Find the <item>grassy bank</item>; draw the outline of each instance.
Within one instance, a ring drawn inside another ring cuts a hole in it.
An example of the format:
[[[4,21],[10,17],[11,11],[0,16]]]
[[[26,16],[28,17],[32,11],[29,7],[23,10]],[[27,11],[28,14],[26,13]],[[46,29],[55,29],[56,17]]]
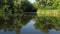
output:
[[[60,16],[60,10],[38,10],[37,13],[38,16]]]

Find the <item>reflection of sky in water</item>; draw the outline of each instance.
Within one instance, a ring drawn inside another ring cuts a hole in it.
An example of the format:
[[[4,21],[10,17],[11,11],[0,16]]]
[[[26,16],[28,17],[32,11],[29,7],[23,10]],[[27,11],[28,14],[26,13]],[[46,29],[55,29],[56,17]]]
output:
[[[23,26],[20,32],[22,33],[20,34],[45,34],[39,30],[34,28],[34,25],[35,21],[31,20],[27,25]],[[50,34],[60,34],[60,31],[57,31],[53,29],[52,29],[47,33]],[[15,32],[4,32],[1,30],[0,29],[0,34],[15,34]]]
[[[22,28],[21,33],[22,34],[41,34],[43,33],[39,30],[37,30],[35,29],[33,24],[36,23],[32,20],[31,19],[30,23],[29,23],[25,26]]]
[[[60,31],[57,31],[53,29],[52,28],[49,32],[49,34],[60,34]]]
[[[15,34],[15,32],[6,32],[0,31],[0,34]]]

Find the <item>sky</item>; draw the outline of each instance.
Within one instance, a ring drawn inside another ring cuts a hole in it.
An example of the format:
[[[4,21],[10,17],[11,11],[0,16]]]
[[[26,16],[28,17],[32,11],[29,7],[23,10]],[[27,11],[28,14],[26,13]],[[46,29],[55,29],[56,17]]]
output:
[[[34,0],[27,0],[30,1],[32,3],[36,1]]]

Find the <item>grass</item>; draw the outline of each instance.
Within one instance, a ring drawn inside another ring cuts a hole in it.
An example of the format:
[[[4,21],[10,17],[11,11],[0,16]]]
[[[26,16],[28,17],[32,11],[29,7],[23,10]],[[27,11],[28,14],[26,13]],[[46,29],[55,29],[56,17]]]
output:
[[[37,13],[38,16],[60,16],[60,10],[38,10]]]

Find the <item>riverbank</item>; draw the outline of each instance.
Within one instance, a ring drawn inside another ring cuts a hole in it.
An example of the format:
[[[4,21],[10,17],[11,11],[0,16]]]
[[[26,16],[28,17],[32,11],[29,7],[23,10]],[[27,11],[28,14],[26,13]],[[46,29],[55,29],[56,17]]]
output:
[[[38,10],[37,13],[38,16],[60,16],[60,10]]]

